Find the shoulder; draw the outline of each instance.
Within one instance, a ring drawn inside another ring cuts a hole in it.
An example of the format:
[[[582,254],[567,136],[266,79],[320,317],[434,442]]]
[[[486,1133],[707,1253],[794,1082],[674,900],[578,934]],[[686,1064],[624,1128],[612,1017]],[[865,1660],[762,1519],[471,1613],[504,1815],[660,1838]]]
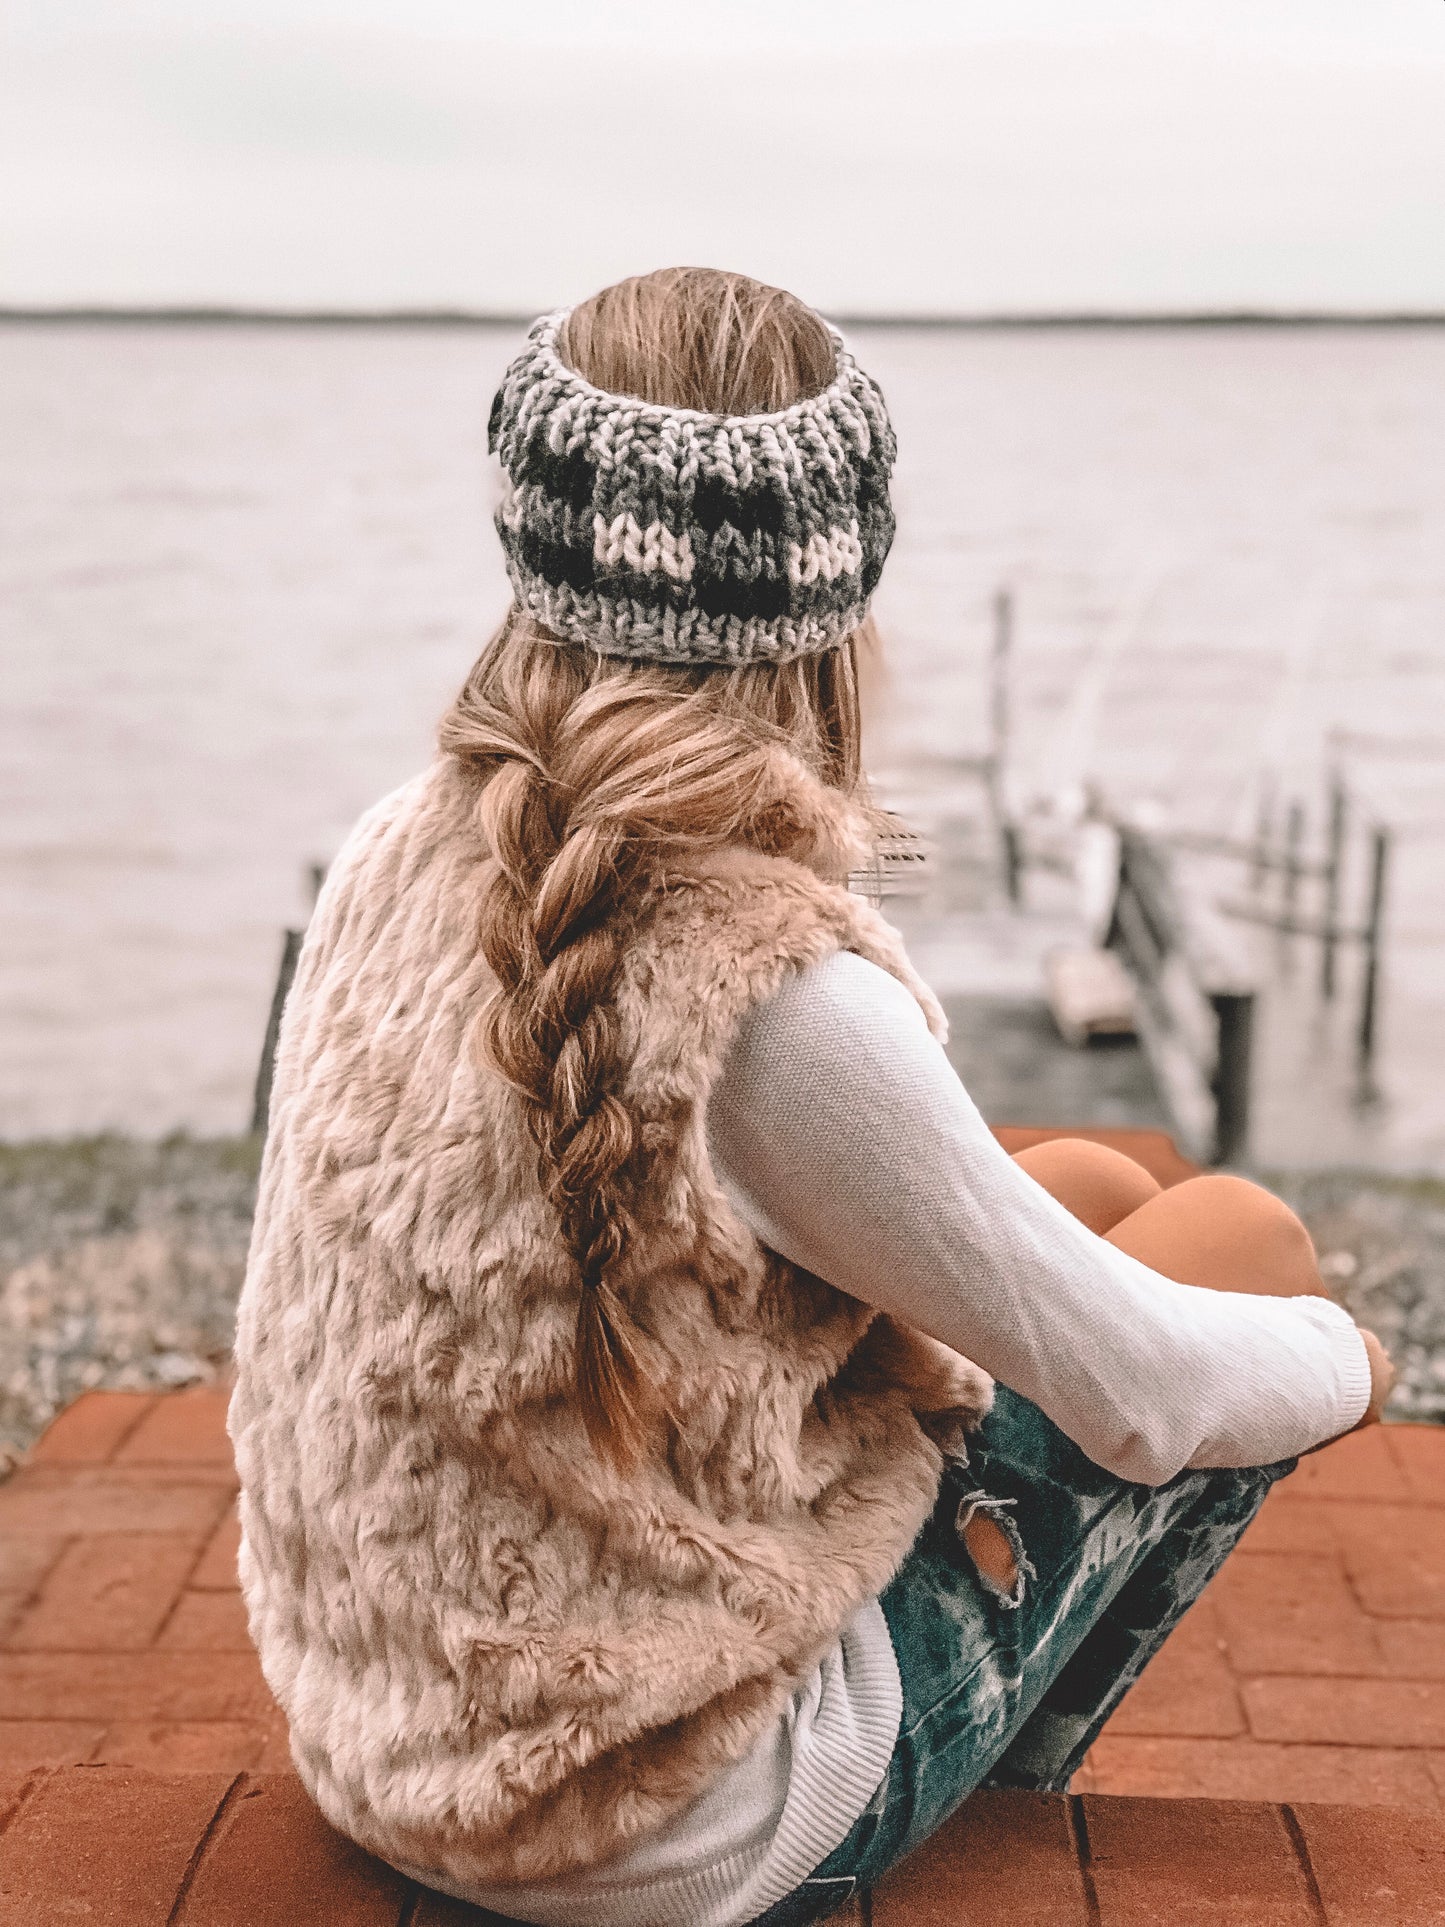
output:
[[[906,983],[872,958],[842,949],[786,977],[771,997],[749,1006],[740,1019],[727,1056],[724,1075],[729,1095],[743,1100],[751,1090],[770,1088],[784,1064],[795,1087],[840,1086],[876,1096],[916,1077],[918,1064],[939,1052],[924,1006]]]
[[[786,978],[772,998],[749,1011],[749,1021],[759,1026],[804,1025],[811,1029],[828,1028],[851,1037],[881,1026],[890,1030],[900,1024],[915,1030],[927,1028],[924,1010],[904,982],[872,958],[852,950],[839,950]]]

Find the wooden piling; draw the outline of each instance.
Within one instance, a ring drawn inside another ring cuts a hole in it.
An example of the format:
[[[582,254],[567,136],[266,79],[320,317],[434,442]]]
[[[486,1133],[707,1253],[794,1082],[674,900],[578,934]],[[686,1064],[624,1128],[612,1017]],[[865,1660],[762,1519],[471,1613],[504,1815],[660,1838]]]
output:
[[[1372,832],[1369,892],[1363,935],[1364,965],[1358,1035],[1358,1062],[1362,1076],[1370,1073],[1376,1048],[1383,931],[1391,841],[1389,830],[1377,825]]]
[[[1285,922],[1294,921],[1302,872],[1302,850],[1305,820],[1303,806],[1297,799],[1287,806],[1284,861],[1282,868],[1282,908]]]
[[[292,928],[283,932],[283,944],[254,1091],[251,1133],[264,1138],[268,1124],[275,1056],[284,1006],[295,974],[303,933]]]
[[[1272,779],[1265,782],[1261,790],[1250,862],[1249,887],[1255,893],[1261,892],[1273,862],[1273,837],[1275,794]]]
[[[1250,1125],[1250,1078],[1255,993],[1250,990],[1211,993],[1209,1001],[1216,1017],[1218,1036],[1216,1061],[1211,1087],[1215,1109],[1215,1134],[1211,1163],[1215,1165],[1229,1164],[1242,1154],[1247,1144]]]
[[[1328,793],[1327,848],[1324,869],[1324,903],[1321,951],[1321,993],[1326,1000],[1332,999],[1336,991],[1337,956],[1340,939],[1340,903],[1346,830],[1347,803],[1345,787],[1338,768],[1331,770]]]
[[[999,842],[1003,879],[1009,903],[1020,904],[1023,891],[1023,854],[1019,831],[1010,814],[1007,777],[1011,729],[1010,681],[1013,638],[1013,598],[1006,587],[995,594],[993,605],[993,634],[990,665],[990,749],[988,761],[988,788],[990,805]]]

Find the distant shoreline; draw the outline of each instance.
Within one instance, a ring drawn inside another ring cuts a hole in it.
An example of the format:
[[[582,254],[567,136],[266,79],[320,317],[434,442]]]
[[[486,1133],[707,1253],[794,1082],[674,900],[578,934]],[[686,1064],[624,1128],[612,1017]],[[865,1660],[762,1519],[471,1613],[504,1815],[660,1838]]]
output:
[[[1212,311],[1009,313],[963,315],[838,312],[833,317],[845,326],[923,329],[994,330],[1002,329],[1039,330],[1281,327],[1286,328],[1328,328],[1435,327],[1445,324],[1445,311],[1277,311],[1240,309]],[[338,327],[410,326],[439,328],[524,327],[534,318],[531,314],[440,308],[385,308],[372,310],[272,309],[205,305],[141,307],[93,305],[28,306],[0,304],[0,323],[54,323]]]

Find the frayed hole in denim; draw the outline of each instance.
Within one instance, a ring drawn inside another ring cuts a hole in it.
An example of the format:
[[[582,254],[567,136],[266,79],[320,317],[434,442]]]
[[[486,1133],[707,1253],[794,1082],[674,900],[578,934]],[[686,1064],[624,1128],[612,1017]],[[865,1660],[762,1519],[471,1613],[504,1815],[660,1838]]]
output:
[[[1003,1605],[1014,1610],[1022,1604],[1027,1579],[1035,1576],[1035,1570],[1024,1549],[1017,1525],[1010,1512],[1016,1501],[996,1498],[976,1489],[961,1495],[955,1518],[955,1532],[971,1560],[985,1590]]]

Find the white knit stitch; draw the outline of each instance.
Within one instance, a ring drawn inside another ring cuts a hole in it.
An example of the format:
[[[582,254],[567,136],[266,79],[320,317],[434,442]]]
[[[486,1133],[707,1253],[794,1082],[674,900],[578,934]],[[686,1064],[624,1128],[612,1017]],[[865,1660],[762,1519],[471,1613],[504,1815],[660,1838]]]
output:
[[[676,534],[658,520],[642,529],[630,513],[623,513],[609,522],[599,514],[594,517],[594,560],[600,565],[614,568],[624,566],[643,574],[662,572],[674,580],[685,581],[691,578],[694,567],[694,556],[688,533]]]
[[[796,584],[812,583],[820,578],[831,581],[844,574],[855,574],[862,564],[862,552],[856,520],[847,529],[831,528],[825,536],[817,532],[810,536],[806,544],[790,543],[787,550],[787,568],[790,581]]]

